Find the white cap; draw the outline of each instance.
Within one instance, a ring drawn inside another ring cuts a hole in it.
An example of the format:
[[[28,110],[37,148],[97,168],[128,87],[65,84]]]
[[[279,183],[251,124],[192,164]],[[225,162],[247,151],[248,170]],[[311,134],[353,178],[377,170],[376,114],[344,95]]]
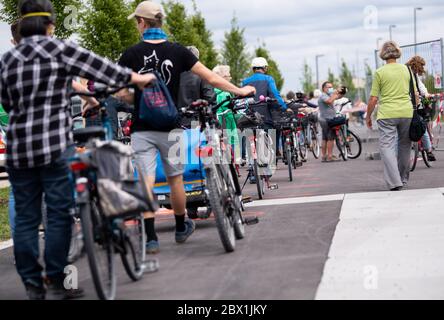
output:
[[[163,13],[161,5],[158,4],[151,1],[142,1],[137,7],[134,13],[133,13],[129,16],[128,17],[129,20],[132,19],[137,16],[138,17],[150,19],[154,20],[159,14],[163,17],[165,17],[165,14]]]
[[[266,59],[261,57],[257,57],[253,59],[251,66],[253,68],[263,68],[268,67],[268,63]]]

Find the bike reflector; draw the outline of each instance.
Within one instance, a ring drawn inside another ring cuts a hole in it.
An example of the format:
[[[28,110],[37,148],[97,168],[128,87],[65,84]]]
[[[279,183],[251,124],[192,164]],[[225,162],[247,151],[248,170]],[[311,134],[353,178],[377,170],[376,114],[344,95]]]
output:
[[[88,165],[86,163],[82,162],[74,162],[70,164],[71,171],[76,172],[82,171],[88,168]]]

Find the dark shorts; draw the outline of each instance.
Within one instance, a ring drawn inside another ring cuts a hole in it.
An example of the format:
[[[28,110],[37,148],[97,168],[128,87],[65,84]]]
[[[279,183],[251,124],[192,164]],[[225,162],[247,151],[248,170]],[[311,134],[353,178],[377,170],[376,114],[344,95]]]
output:
[[[330,141],[335,140],[336,136],[336,135],[335,131],[330,128],[325,120],[320,120],[319,122],[321,126],[322,130],[322,140],[325,141]]]

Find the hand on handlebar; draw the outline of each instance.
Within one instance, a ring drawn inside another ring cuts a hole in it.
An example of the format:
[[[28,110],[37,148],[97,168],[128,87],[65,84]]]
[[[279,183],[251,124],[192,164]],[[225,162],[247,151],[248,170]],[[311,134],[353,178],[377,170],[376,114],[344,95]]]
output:
[[[96,103],[94,104],[88,103],[82,111],[82,117],[86,117],[88,114],[88,113],[97,108],[101,106],[100,105],[96,100]]]
[[[290,114],[294,114],[294,111],[290,108],[288,108],[287,107],[286,112]]]
[[[250,86],[246,86],[242,88],[240,88],[239,93],[238,95],[244,97],[252,96],[252,95],[256,94],[256,89],[254,87]]]

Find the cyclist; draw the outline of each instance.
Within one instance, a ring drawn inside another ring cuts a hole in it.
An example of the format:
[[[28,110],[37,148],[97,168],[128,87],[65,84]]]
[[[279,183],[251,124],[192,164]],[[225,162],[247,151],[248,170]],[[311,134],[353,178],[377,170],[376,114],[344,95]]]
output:
[[[416,79],[417,89],[420,95],[425,98],[429,98],[433,95],[430,95],[427,89],[421,80],[420,76],[424,75],[426,62],[422,57],[418,56],[414,56],[406,63],[412,70]],[[426,149],[428,161],[436,161],[436,157],[433,153],[433,149],[430,137],[428,130],[427,129],[422,139],[422,141],[425,151]]]
[[[128,18],[136,20],[138,30],[143,37],[143,41],[125,51],[119,62],[123,66],[129,67],[141,74],[156,71],[161,75],[177,107],[178,104],[178,94],[180,86],[180,75],[184,72],[191,71],[212,86],[239,96],[245,96],[255,92],[254,88],[248,87],[240,89],[214,73],[203,65],[188,49],[179,44],[167,41],[167,36],[162,29],[164,14],[160,5],[150,1],[142,1]],[[125,97],[128,103],[135,104],[134,119],[132,130],[132,145],[136,153],[136,160],[142,169],[150,190],[154,186],[156,173],[156,156],[159,151],[171,191],[171,202],[175,214],[176,226],[175,241],[183,244],[194,231],[195,227],[193,221],[189,219],[185,220],[186,206],[186,198],[183,180],[183,165],[177,157],[169,158],[169,149],[177,143],[168,140],[169,131],[180,127],[180,123],[174,124],[162,131],[154,130],[139,118],[139,102],[142,94],[141,90],[135,88],[134,94],[130,94],[128,90],[122,92],[119,96]],[[159,244],[154,225],[154,213],[146,213],[147,253],[159,253]]]
[[[319,122],[321,126],[322,130],[322,162],[330,162],[339,160],[333,157],[333,150],[335,138],[336,138],[335,133],[327,124],[327,120],[334,118],[336,115],[336,111],[334,107],[334,102],[344,96],[340,94],[340,89],[335,90],[331,82],[326,82],[322,84],[322,89],[323,93],[320,97],[318,102],[319,110]]]
[[[269,97],[278,100],[278,105],[283,111],[294,112],[290,109],[289,109],[281,97],[273,77],[267,74],[268,70],[268,63],[266,59],[262,57],[257,57],[252,60],[251,67],[254,74],[242,81],[242,86],[250,85],[256,88],[255,100],[259,100],[260,96]],[[266,103],[254,107],[256,111],[261,114],[264,119],[263,129],[267,131],[274,128],[274,124],[271,109],[277,107]],[[271,177],[271,170],[266,170],[267,179]],[[255,183],[253,176],[249,183]],[[252,170],[251,163],[250,164],[250,170]]]
[[[190,106],[194,102],[198,100],[205,100],[212,104],[215,100],[215,93],[213,88],[204,81],[197,75],[190,71],[182,73],[180,77],[180,87],[178,95],[178,102],[177,107],[181,110],[182,108]],[[188,48],[199,60],[200,54],[198,49],[193,46],[189,46]],[[186,118],[182,118],[182,123],[185,127],[189,127],[191,121],[184,122]]]
[[[73,202],[70,175],[66,159],[72,152],[72,123],[68,95],[71,80],[75,75],[114,85],[123,85],[130,82],[144,87],[155,78],[152,74],[142,76],[116,65],[86,50],[71,42],[52,38],[55,25],[55,17],[52,4],[49,0],[24,0],[19,7],[20,24],[19,28],[20,34],[23,38],[17,46],[4,54],[0,62],[0,102],[10,115],[9,126],[7,130],[7,170],[16,201],[16,227],[14,235],[14,250],[17,268],[30,299],[44,299],[46,294],[42,272],[43,268],[39,263],[39,246],[38,227],[41,221],[42,194],[45,194],[48,223],[45,239],[46,286],[49,294],[54,298],[75,298],[82,295],[83,291],[79,289],[65,289],[63,284],[65,276],[64,269],[68,264],[67,259],[71,236],[71,219],[69,212]]]

